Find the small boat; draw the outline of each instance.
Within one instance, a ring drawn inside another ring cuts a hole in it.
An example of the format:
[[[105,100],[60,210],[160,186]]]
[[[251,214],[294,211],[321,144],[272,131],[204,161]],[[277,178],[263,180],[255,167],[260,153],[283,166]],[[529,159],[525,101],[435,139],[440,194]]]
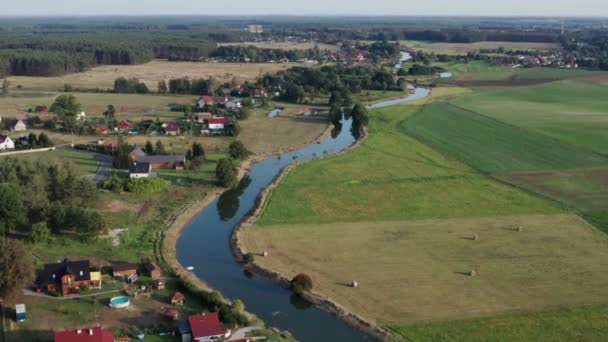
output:
[[[192,266],[190,266],[186,268],[188,271],[193,271],[194,269],[194,267]]]

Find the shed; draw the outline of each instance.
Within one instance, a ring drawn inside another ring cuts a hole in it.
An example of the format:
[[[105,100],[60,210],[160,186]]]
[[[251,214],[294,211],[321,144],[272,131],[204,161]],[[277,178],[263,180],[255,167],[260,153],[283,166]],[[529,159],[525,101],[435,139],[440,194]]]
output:
[[[162,274],[162,272],[159,266],[153,262],[147,262],[144,267],[146,271],[146,272],[151,278],[155,280],[161,278]]]
[[[178,316],[179,316],[178,310],[174,309],[167,309],[163,314],[164,317],[169,320],[178,320]]]
[[[159,290],[161,290],[165,288],[165,281],[162,279],[158,279],[154,281],[153,284],[154,289]]]
[[[112,272],[114,277],[128,277],[136,273],[138,268],[137,264],[132,263],[128,263],[126,264],[116,265],[112,267]]]
[[[175,292],[171,300],[171,304],[176,305],[183,305],[185,301],[185,296],[180,292]]]
[[[16,317],[16,321],[18,322],[22,322],[26,320],[26,308],[25,304],[17,304],[15,307]]]

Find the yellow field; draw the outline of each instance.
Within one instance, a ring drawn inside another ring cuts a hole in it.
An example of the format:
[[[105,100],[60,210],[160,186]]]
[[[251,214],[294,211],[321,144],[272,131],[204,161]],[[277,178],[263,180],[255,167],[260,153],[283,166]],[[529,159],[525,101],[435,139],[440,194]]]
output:
[[[327,50],[335,52],[339,49],[337,46],[328,44],[311,42],[291,42],[269,41],[265,41],[263,42],[251,42],[229,43],[219,43],[218,46],[254,46],[258,48],[267,49],[297,50],[308,50],[313,48],[317,46],[322,50]]]
[[[214,63],[192,62],[170,62],[162,60],[156,60],[145,64],[137,65],[109,65],[97,67],[85,72],[56,77],[36,77],[14,76],[9,78],[12,87],[20,85],[25,89],[48,90],[55,90],[62,89],[65,84],[69,84],[76,88],[95,88],[108,89],[112,88],[114,80],[119,77],[129,78],[134,77],[146,83],[149,89],[156,91],[158,80],[168,80],[174,78],[188,77],[193,78],[206,78],[212,76],[224,81],[229,81],[236,77],[239,81],[252,80],[262,73],[271,73],[294,66],[293,63],[278,64],[238,63]]]
[[[465,55],[469,52],[474,52],[480,49],[494,49],[502,47],[506,50],[530,50],[553,51],[561,50],[561,46],[556,43],[513,42],[508,42],[492,41],[469,43],[445,43],[441,42],[437,43],[409,40],[399,41],[401,46],[415,50],[421,50],[428,53],[456,55]]]
[[[256,262],[291,277],[300,272],[305,272],[311,275],[315,283],[315,290],[367,318],[383,323],[408,323],[421,321],[472,318],[523,310],[532,310],[560,305],[585,304],[608,302],[608,238],[574,214],[461,219],[310,225],[278,225],[248,228],[241,232],[246,249],[254,253],[269,252],[268,257],[257,257]],[[354,279],[359,283],[358,289],[348,286]],[[515,225],[523,225],[523,230],[519,232],[512,229]],[[473,277],[467,274],[476,269],[477,275]],[[476,233],[480,236],[477,242],[472,239]]]

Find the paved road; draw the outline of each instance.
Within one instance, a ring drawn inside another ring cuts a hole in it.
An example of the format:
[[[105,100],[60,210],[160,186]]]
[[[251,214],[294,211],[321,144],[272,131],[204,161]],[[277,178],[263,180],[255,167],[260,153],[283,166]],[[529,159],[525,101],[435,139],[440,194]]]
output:
[[[63,147],[63,146],[59,148],[75,151],[81,153],[92,155],[102,163],[97,170],[95,176],[94,174],[93,181],[97,183],[107,179],[109,177],[110,171],[112,167],[112,156],[104,154],[83,150],[75,149],[68,147]]]
[[[238,330],[233,333],[228,341],[238,340],[241,339],[245,339],[247,334],[253,331],[261,329],[260,328],[255,326],[251,326],[249,327],[245,327]]]

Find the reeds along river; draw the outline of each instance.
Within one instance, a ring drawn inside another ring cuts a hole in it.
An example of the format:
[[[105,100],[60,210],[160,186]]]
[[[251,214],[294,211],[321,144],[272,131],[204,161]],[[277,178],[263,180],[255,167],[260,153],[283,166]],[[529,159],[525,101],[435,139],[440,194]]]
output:
[[[257,197],[263,189],[269,185],[284,168],[297,160],[302,161],[342,151],[354,143],[355,139],[351,133],[352,123],[350,119],[344,119],[341,126],[329,137],[318,144],[312,144],[299,150],[272,157],[253,164],[250,170],[236,188],[227,191],[208,206],[187,225],[177,243],[177,258],[182,265],[194,267],[194,273],[210,286],[229,298],[242,300],[245,304],[247,311],[252,312],[271,326],[290,331],[299,341],[369,341],[367,336],[331,314],[312,306],[279,285],[268,280],[246,274],[240,265],[234,259],[229,242],[233,230],[254,207]],[[406,98],[373,104],[370,108],[379,108],[419,99],[428,95],[430,90],[418,88],[415,93]]]

